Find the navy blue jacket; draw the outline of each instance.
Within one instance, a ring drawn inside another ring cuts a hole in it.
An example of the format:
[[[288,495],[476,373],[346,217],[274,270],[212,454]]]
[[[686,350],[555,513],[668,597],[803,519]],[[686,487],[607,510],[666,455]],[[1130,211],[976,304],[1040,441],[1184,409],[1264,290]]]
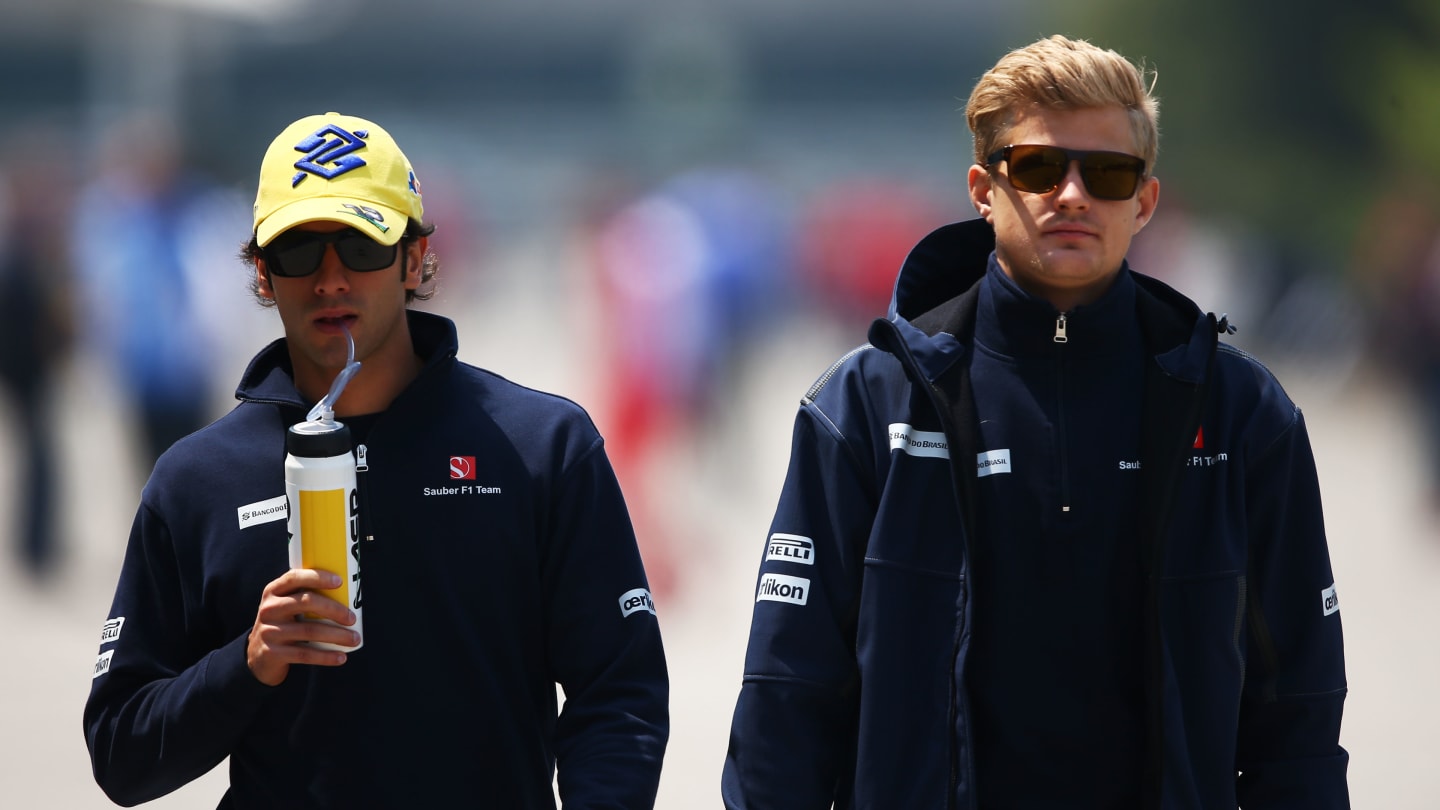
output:
[[[789,470],[762,559],[741,692],[736,705],[722,784],[725,806],[738,810],[846,808],[922,810],[976,808],[967,672],[974,600],[969,567],[982,482],[990,464],[1012,463],[1020,481],[1037,459],[1011,458],[982,443],[976,403],[986,398],[986,380],[970,378],[978,279],[992,260],[994,234],[981,219],[942,227],[917,245],[901,270],[891,316],[872,325],[869,342],[838,361],[805,394],[796,419]],[[1345,684],[1342,635],[1313,459],[1302,415],[1271,374],[1254,359],[1217,340],[1224,327],[1174,290],[1152,279],[1132,273],[1145,360],[1139,446],[1143,729],[1142,806],[1169,810],[1349,808],[1345,752],[1338,743]]]
[[[367,431],[360,478],[364,644],[339,668],[295,666],[277,688],[258,683],[245,664],[246,644],[264,585],[288,569],[283,470],[286,428],[305,418],[308,405],[294,388],[283,339],[256,356],[236,393],[241,403],[220,420],[177,443],[160,459],[142,494],[83,717],[96,780],[112,799],[127,806],[167,794],[229,758],[230,786],[221,807],[554,807],[554,772],[566,808],[651,808],[668,736],[668,681],[658,624],[626,508],[596,429],[579,405],[529,389],[458,361],[454,324],[438,316],[409,312],[410,331],[425,368]],[[453,479],[453,457],[473,457],[474,479]],[[563,711],[557,711],[557,683],[564,689]]]

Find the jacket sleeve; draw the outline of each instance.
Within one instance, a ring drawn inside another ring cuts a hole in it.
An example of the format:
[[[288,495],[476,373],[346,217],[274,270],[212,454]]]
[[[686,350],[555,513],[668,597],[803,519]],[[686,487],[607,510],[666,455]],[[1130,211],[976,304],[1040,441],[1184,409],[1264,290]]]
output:
[[[875,516],[875,496],[857,460],[826,416],[812,404],[805,404],[796,419],[786,480],[762,557],[740,693],[734,711],[722,781],[723,806],[735,810],[822,810],[846,794],[855,765],[858,673],[855,648],[855,609],[863,549]]]
[[[1339,743],[1342,709],[1346,692],[1341,621],[1324,528],[1316,469],[1303,417],[1295,409],[1292,424],[1247,470],[1247,517],[1251,541],[1248,670],[1241,711],[1237,759],[1239,804],[1246,810],[1334,810],[1350,807],[1346,775],[1348,755]]]
[[[654,806],[669,731],[667,667],[654,605],[623,496],[599,438],[562,476],[550,509],[552,523],[541,568],[547,607],[547,647],[556,682],[564,689],[564,704],[555,728],[559,794],[566,810],[645,810]]]
[[[183,587],[168,528],[160,517],[142,503],[134,521],[111,611],[103,629],[90,694],[82,717],[95,780],[111,800],[128,807],[170,793],[212,769],[227,756],[270,689],[252,677],[245,662],[247,638],[243,635],[214,649],[197,642],[192,633],[201,620]]]

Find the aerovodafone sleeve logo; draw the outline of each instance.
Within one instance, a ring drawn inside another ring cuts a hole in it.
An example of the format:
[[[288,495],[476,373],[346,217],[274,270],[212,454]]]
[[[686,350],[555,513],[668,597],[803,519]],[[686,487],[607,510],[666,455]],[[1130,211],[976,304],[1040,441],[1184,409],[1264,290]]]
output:
[[[626,592],[619,597],[619,603],[623,618],[643,611],[655,616],[656,612],[652,596],[646,588],[637,588]]]

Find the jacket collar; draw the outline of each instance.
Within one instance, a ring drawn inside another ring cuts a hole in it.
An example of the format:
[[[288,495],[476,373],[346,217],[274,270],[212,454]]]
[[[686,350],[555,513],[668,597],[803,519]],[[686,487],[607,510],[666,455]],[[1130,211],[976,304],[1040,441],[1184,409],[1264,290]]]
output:
[[[285,337],[269,344],[253,358],[243,375],[235,394],[238,400],[265,402],[291,406],[303,409],[310,407],[294,386],[293,371]],[[406,314],[412,340],[416,353],[425,358],[425,369],[455,356],[458,351],[458,339],[454,324],[449,318],[409,309]]]
[[[995,235],[987,222],[979,218],[944,225],[923,238],[909,253],[897,277],[887,319],[877,320],[870,329],[869,342],[897,356],[909,356],[923,376],[933,383],[973,346],[979,285],[992,259]],[[1205,315],[1194,302],[1159,280],[1131,271],[1136,288],[1135,307],[1147,348],[1165,373],[1184,382],[1196,383],[1204,379],[1214,349],[1217,327],[1214,315]]]

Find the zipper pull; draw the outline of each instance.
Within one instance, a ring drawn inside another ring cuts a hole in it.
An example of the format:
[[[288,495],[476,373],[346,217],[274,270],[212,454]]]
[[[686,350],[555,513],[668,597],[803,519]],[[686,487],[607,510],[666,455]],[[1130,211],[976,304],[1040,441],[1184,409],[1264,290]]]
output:
[[[365,444],[359,444],[356,449],[357,459],[356,472],[368,471],[367,456],[367,448]]]
[[[1064,343],[1068,342],[1067,329],[1067,317],[1065,313],[1060,313],[1057,318],[1056,323],[1056,330],[1053,339],[1054,343]]]

